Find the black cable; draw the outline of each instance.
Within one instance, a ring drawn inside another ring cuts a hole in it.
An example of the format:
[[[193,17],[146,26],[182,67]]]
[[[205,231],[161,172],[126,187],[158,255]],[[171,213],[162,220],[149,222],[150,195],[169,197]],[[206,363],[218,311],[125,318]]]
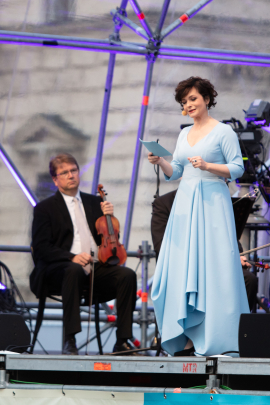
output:
[[[269,203],[266,211],[262,216],[265,217],[265,215],[268,213],[270,205]],[[267,233],[269,234],[268,231]]]
[[[260,198],[262,194],[260,190],[260,194],[259,192],[258,195],[257,195],[255,200],[254,203],[255,204]]]
[[[224,355],[228,353],[239,353],[239,351],[227,351],[220,354],[223,355]]]
[[[5,350],[8,351],[13,351],[17,349],[19,349],[26,348],[26,349],[33,346],[34,345],[30,344],[28,345],[19,346],[17,345],[8,345]]]
[[[135,272],[136,273],[139,267],[139,265],[140,265],[142,260],[140,259],[136,267]]]
[[[10,301],[14,299],[14,303],[13,308],[11,303],[6,302],[6,310],[10,312],[12,311],[17,313],[22,314],[26,312],[26,306],[23,298],[16,284],[10,271],[6,265],[2,262],[0,260],[0,269],[1,275],[3,271],[3,273],[5,277],[5,281],[7,289],[11,295],[8,297],[7,301]],[[16,295],[18,296],[19,300],[21,303],[22,308],[19,310],[16,306],[16,298],[15,300]],[[1,297],[2,299],[2,304],[3,302],[3,297]],[[10,288],[8,288],[9,286],[10,283]],[[1,291],[5,291],[7,290],[3,290]],[[2,275],[1,278],[2,280]]]
[[[107,337],[105,341],[102,345],[102,348],[106,346],[104,345],[106,345],[108,341],[111,336],[112,333],[114,329],[114,327],[112,327],[110,332]],[[99,354],[99,352],[95,353],[98,354]]]

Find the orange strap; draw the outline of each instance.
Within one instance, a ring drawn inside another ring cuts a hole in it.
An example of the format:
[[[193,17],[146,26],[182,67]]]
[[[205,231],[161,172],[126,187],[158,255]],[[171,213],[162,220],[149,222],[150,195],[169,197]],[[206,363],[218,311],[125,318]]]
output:
[[[146,19],[145,18],[145,16],[143,12],[139,14],[137,14],[137,16],[139,19],[140,20]]]
[[[146,105],[144,106],[148,105],[149,100],[149,96],[143,96],[142,105]]]
[[[147,302],[148,300],[148,293],[146,292],[142,292],[141,298],[142,302]]]
[[[178,18],[184,23],[189,19],[188,15],[186,14],[184,14]]]

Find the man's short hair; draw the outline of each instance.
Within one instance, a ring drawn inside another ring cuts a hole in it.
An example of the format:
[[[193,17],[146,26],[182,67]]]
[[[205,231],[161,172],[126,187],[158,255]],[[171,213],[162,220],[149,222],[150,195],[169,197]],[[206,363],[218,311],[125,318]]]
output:
[[[79,171],[79,166],[75,158],[70,154],[66,153],[61,153],[63,154],[59,154],[51,159],[49,164],[49,168],[50,174],[52,177],[56,177],[56,175],[57,167],[63,163],[75,164]]]

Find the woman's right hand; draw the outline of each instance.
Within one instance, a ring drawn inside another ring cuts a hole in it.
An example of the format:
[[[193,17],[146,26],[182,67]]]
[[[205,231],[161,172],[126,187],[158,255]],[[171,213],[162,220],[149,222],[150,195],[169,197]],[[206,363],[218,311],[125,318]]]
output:
[[[151,164],[160,164],[162,160],[162,158],[157,156],[154,156],[152,152],[148,153],[148,159]]]

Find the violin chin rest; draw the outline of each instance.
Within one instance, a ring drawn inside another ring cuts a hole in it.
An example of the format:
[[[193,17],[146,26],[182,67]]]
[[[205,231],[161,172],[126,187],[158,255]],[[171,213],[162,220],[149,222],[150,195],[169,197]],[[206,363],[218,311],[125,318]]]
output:
[[[116,256],[112,256],[109,258],[108,259],[106,263],[110,265],[118,265],[120,261],[118,257]]]

